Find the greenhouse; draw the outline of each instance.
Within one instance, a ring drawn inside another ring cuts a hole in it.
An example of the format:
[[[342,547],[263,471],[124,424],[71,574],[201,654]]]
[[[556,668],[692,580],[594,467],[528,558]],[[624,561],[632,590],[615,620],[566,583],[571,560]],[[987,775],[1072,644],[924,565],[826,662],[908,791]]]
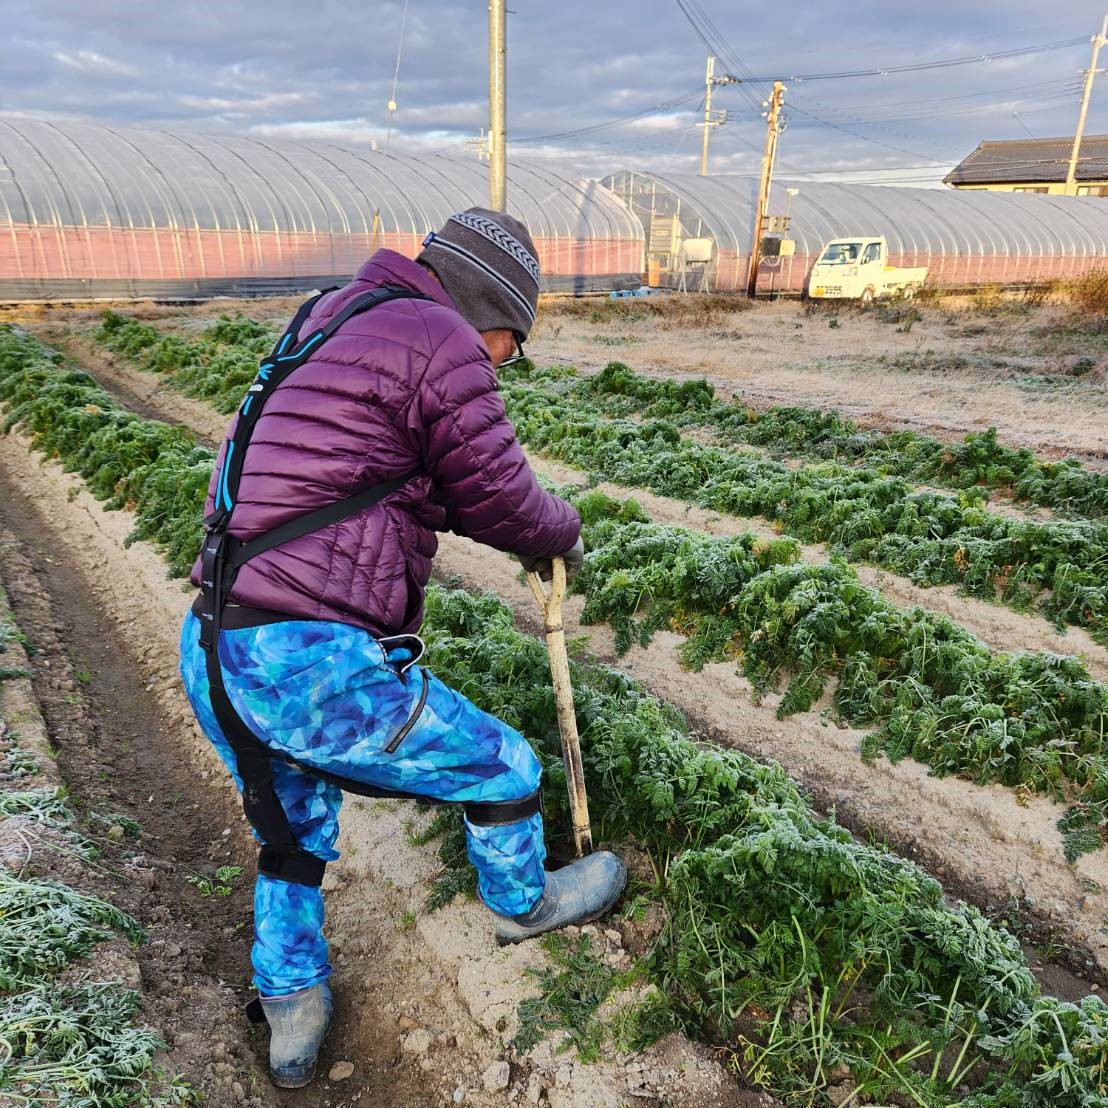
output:
[[[1108,204],[1099,198],[799,182],[776,182],[771,193],[758,284],[761,290],[801,290],[824,242],[842,236],[886,236],[892,266],[928,266],[928,284],[971,287],[989,284],[1027,284],[1080,274],[1108,259]],[[648,235],[647,271],[652,284],[719,290],[746,288],[758,184],[754,177],[641,174],[621,171],[604,182],[639,217]],[[780,238],[796,243],[792,257],[775,253]]]
[[[0,299],[157,296],[177,298],[293,292],[345,281],[376,248],[388,247],[414,257],[426,233],[440,226],[452,212],[488,202],[487,166],[477,159],[390,154],[365,147],[221,135],[194,135],[0,117],[0,216],[7,226],[0,238]],[[637,284],[643,270],[643,231],[637,219],[598,182],[551,170],[548,166],[514,162],[509,169],[509,210],[527,223],[537,243],[546,289],[579,293]]]

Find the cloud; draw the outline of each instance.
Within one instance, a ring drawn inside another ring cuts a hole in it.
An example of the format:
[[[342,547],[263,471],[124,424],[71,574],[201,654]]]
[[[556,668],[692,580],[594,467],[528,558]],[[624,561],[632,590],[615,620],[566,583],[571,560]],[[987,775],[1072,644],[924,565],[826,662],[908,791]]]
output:
[[[233,98],[210,96],[183,95],[178,100],[183,107],[205,114],[210,113],[242,115],[249,115],[279,109],[287,109],[303,104],[313,97],[307,92],[287,92],[256,96],[249,96]]]
[[[136,72],[129,66],[90,50],[79,50],[75,52],[56,50],[52,55],[54,59],[63,65],[87,74],[100,74],[111,76],[132,77]]]

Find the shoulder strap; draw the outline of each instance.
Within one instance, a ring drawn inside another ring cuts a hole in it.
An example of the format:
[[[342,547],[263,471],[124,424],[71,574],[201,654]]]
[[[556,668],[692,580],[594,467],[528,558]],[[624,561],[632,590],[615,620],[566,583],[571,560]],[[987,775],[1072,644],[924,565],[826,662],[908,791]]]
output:
[[[431,299],[423,294],[398,286],[384,286],[354,298],[334,317],[321,328],[315,330],[302,341],[297,341],[300,328],[322,295],[314,297],[302,305],[269,357],[263,362],[240,407],[234,434],[229,438],[215,495],[214,512],[216,518],[232,511],[237,496],[246,448],[265,404],[277,386],[317,351],[319,347],[353,316],[388,301],[399,299]]]

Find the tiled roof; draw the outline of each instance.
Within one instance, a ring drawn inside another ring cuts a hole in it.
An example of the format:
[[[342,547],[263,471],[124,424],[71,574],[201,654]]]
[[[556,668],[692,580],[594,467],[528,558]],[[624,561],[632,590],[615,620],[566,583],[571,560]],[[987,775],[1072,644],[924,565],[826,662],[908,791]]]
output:
[[[1070,137],[983,142],[943,179],[948,184],[978,184],[1024,182],[1064,182],[1074,139]],[[1087,135],[1082,140],[1076,172],[1077,181],[1108,179],[1108,135]]]

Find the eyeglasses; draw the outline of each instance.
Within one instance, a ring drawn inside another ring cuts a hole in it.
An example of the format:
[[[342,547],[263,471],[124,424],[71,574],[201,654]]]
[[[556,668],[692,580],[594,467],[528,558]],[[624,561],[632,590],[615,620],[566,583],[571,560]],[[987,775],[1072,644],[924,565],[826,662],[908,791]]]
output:
[[[524,351],[522,342],[516,339],[517,353],[510,356],[500,363],[498,369],[502,369],[519,363],[527,357]]]

